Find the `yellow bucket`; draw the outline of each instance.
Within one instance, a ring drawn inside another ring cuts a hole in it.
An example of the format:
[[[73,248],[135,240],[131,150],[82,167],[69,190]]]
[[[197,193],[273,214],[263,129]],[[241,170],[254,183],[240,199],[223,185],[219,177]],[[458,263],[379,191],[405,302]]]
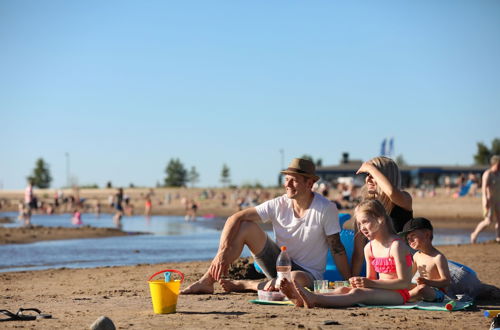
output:
[[[150,277],[148,281],[152,300],[153,308],[155,314],[162,314],[175,313],[178,296],[180,292],[180,286],[184,279],[184,275],[182,272],[175,270],[163,270],[154,274]],[[163,280],[153,280],[154,277],[165,272],[170,272],[179,274],[182,279],[166,282]]]

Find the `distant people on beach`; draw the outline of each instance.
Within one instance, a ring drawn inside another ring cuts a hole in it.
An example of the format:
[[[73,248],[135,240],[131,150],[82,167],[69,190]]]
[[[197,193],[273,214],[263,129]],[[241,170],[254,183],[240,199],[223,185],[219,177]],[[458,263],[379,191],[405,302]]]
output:
[[[97,218],[101,217],[100,216],[101,210],[101,205],[98,199],[96,199],[94,205],[94,211]]]
[[[172,198],[172,194],[169,192],[164,194],[164,202],[166,206],[167,204],[167,206],[171,204]]]
[[[483,173],[482,180],[482,201],[484,220],[480,222],[470,236],[471,243],[476,243],[479,233],[493,223],[495,224],[496,236],[496,241],[500,242],[500,155],[495,155],[491,157],[490,164],[490,168]]]
[[[478,191],[479,185],[479,181],[477,177],[474,173],[469,173],[468,178],[468,184],[470,184],[470,189],[468,193],[471,196],[476,196]]]
[[[392,222],[381,202],[376,199],[362,201],[356,208],[354,216],[358,229],[369,241],[364,248],[364,253],[366,260],[366,277],[353,276],[349,279],[350,287],[344,287],[336,288],[333,292],[324,294],[317,294],[305,289],[303,285],[295,281],[290,282],[284,279],[282,287],[282,292],[298,307],[349,307],[360,303],[370,305],[398,305],[406,303],[410,297],[409,290],[412,274],[412,258],[409,248],[394,232]]]
[[[326,266],[326,259],[328,248],[332,250],[333,256],[339,270],[346,279],[350,277],[350,271],[344,247],[341,242],[339,233],[341,229],[338,218],[338,211],[335,205],[319,194],[311,191],[314,184],[319,178],[315,173],[315,165],[311,161],[297,158],[292,160],[287,169],[281,172],[285,177],[284,185],[286,194],[253,207],[246,208],[229,217],[225,224],[221,235],[219,249],[209,268],[201,278],[180,293],[185,294],[204,294],[213,293],[215,282],[219,282],[226,292],[266,289],[275,290],[276,266],[276,261],[280,252],[280,246],[285,246],[292,261],[291,278],[302,286],[311,287],[315,279],[322,279]],[[229,266],[240,254],[245,244],[248,246],[258,264],[268,279],[264,282],[254,281],[235,281],[222,279],[227,274]],[[276,238],[276,242],[269,237],[257,223],[262,222],[272,222]]]
[[[147,217],[151,217],[152,213],[152,203],[151,198],[149,194],[146,194],[145,200],[145,204],[144,215]]]
[[[79,226],[83,224],[82,219],[82,214],[80,210],[79,209],[75,209],[72,218],[72,224],[76,226]]]
[[[222,191],[220,195],[221,205],[220,203],[221,207],[226,207],[227,205],[227,201],[226,203],[227,198],[226,194],[223,192]]]
[[[152,216],[152,212],[153,202],[152,204],[153,197],[155,193],[154,192],[151,188],[145,196],[145,204],[144,213],[145,217],[150,217]],[[168,203],[166,201],[166,203],[168,206],[169,202]]]
[[[129,195],[125,194],[123,196],[123,200],[122,207],[123,205],[124,214],[128,216],[132,216],[134,213],[134,205],[131,201],[131,199]]]
[[[115,214],[113,218],[113,221],[116,227],[121,227],[121,220],[123,216],[124,209],[123,208],[123,197],[124,193],[122,188],[118,188],[118,189],[114,196],[114,201],[113,205],[115,209]]]
[[[413,218],[412,202],[412,198],[410,194],[402,189],[402,183],[400,170],[396,163],[391,159],[387,157],[380,156],[363,163],[355,174],[366,174],[365,183],[362,189],[362,199],[376,199],[381,202],[387,212],[392,220],[392,225],[396,232],[400,232],[406,222]],[[366,243],[366,238],[361,235],[355,234],[354,249],[352,259],[352,275],[360,275],[363,263],[363,248]],[[359,230],[355,227],[356,233]]]
[[[197,217],[198,205],[194,199],[189,199],[189,201],[187,201],[185,220],[188,221],[196,221]]]
[[[31,218],[33,210],[37,208],[37,202],[33,192],[33,182],[29,179],[24,193],[24,206],[22,214],[23,220],[25,226],[29,226],[31,223]]]

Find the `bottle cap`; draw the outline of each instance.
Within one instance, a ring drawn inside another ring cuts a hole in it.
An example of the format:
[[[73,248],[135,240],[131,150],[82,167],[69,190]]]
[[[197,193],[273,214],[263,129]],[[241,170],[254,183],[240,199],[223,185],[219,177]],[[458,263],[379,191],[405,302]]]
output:
[[[281,246],[281,251],[286,251],[287,250],[286,246]]]

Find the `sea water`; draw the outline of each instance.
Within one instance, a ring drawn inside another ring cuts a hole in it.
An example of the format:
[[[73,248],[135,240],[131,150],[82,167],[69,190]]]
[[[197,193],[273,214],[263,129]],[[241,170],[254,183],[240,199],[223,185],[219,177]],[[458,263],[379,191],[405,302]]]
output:
[[[115,237],[44,241],[25,244],[14,244],[0,245],[0,272],[4,272],[58,268],[81,268],[158,263],[165,263],[182,261],[209,260],[216,254],[218,246],[220,235],[225,219],[221,218],[215,218],[207,219],[201,218],[197,221],[187,222],[181,216],[153,216],[149,219],[142,216],[123,217],[121,230],[135,234],[133,235]],[[454,229],[436,229],[434,233],[434,241],[435,245],[463,244],[469,242],[469,231]],[[70,214],[59,214],[55,215],[33,215],[32,220],[32,225],[73,227]],[[82,218],[83,224],[98,227],[114,227],[111,215],[104,214],[98,217],[91,214],[84,214]],[[479,241],[493,239],[495,235],[491,232],[484,232],[479,236]],[[15,219],[17,213],[0,213],[0,217],[10,217]],[[21,226],[20,221],[9,224],[1,224],[7,227]],[[245,248],[242,256],[250,256],[250,251]],[[269,236],[273,234],[268,231]]]

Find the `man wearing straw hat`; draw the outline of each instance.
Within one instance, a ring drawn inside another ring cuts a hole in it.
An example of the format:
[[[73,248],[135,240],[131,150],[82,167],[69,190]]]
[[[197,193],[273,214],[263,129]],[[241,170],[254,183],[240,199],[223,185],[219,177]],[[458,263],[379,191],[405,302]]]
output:
[[[292,279],[302,286],[312,287],[313,281],[321,278],[325,270],[327,253],[330,248],[338,269],[346,280],[351,276],[344,247],[341,242],[339,233],[341,229],[339,223],[336,205],[317,193],[311,191],[313,185],[319,178],[315,173],[315,165],[310,160],[295,158],[286,170],[280,172],[286,175],[284,185],[286,194],[253,207],[242,210],[228,218],[221,234],[219,249],[208,270],[201,278],[180,293],[185,294],[209,294],[214,292],[214,283],[219,282],[226,291],[243,291],[274,287],[276,275],[276,261],[282,245],[287,246],[287,251],[292,261]],[[239,257],[245,244],[248,247],[269,281],[265,282],[251,281],[233,281],[222,278],[227,274],[229,265]],[[267,222],[271,221],[276,238],[276,243],[262,230],[258,222]]]

